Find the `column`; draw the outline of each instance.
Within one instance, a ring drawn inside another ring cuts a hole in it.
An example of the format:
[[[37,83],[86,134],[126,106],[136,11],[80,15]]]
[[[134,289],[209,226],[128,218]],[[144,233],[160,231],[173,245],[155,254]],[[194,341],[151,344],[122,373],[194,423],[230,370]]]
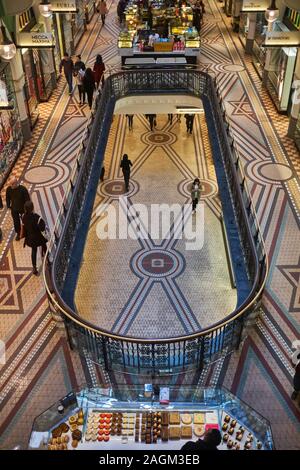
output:
[[[239,28],[240,14],[242,6],[242,0],[233,0],[232,11],[232,27],[234,32],[239,32]]]
[[[292,105],[289,124],[287,135],[291,138],[294,138],[297,123],[300,113],[300,56],[299,49],[297,55],[297,60],[295,68],[294,81],[293,83],[294,89],[292,101]]]
[[[51,80],[53,89],[56,88],[57,84],[55,68],[53,53],[53,49],[47,49],[48,61],[48,69],[50,73],[51,77]],[[52,23],[52,18],[47,18],[43,17],[43,21],[45,29],[45,32],[50,33],[52,33],[53,26]]]
[[[266,86],[268,78],[268,72],[275,68],[273,66],[272,55],[273,57],[272,49],[268,47],[266,50],[265,63],[262,78],[262,83],[265,87]],[[275,23],[269,22],[268,23],[268,27],[267,31],[270,32],[273,30],[273,24]]]
[[[252,52],[255,35],[256,29],[256,27],[257,13],[249,13],[248,16],[249,21],[249,25],[247,37],[246,42],[245,51],[247,54],[251,54]]]
[[[30,120],[28,116],[27,111],[25,104],[25,97],[24,92],[25,78],[22,63],[21,57],[21,53],[20,49],[17,49],[16,56],[11,60],[10,64],[16,97],[21,122],[22,132],[24,137],[24,141],[30,140],[31,134],[31,129]]]

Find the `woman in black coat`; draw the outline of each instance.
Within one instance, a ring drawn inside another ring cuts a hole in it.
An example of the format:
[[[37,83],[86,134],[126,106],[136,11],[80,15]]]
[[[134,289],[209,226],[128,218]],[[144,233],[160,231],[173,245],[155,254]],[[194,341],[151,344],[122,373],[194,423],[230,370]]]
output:
[[[126,154],[124,154],[122,159],[120,167],[122,168],[126,190],[127,193],[129,189],[130,170],[131,165],[132,167],[132,162],[128,159],[128,155]]]
[[[83,80],[84,91],[86,92],[88,98],[88,102],[90,109],[92,108],[93,96],[94,91],[96,87],[95,86],[95,81],[94,74],[91,68],[87,68],[84,75]]]
[[[47,240],[42,233],[45,229],[45,222],[38,214],[34,213],[34,207],[32,201],[27,201],[24,206],[24,210],[25,212],[22,218],[22,222],[25,236],[24,246],[29,246],[32,250],[31,256],[33,269],[33,274],[38,275],[38,271],[36,266],[37,262],[37,250],[40,245],[41,247],[42,258],[45,255],[47,248],[46,244]]]

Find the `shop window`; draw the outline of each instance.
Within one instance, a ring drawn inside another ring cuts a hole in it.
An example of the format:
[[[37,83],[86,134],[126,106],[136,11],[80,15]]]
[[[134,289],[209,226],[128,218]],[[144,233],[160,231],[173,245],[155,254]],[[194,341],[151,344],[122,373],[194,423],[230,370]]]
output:
[[[287,7],[285,11],[284,18],[283,22],[289,27],[289,29],[295,30],[299,30],[300,32],[300,12],[289,8]]]
[[[5,87],[5,93],[9,102],[13,105],[13,109],[1,109],[0,114],[0,188],[9,174],[13,165],[14,164],[23,144],[23,138],[20,119],[13,84],[10,68],[9,64],[0,64],[0,82],[2,87]]]
[[[23,31],[27,30],[27,31],[31,29],[34,24],[36,24],[36,22],[33,10],[34,9],[30,8],[23,13],[19,15],[19,31]]]

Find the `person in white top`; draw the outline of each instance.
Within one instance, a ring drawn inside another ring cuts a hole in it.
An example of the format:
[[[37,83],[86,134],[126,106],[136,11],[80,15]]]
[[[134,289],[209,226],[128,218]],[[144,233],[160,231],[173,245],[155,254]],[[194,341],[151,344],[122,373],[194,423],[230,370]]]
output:
[[[85,70],[86,68],[84,64],[82,64],[76,75],[76,81],[78,88],[79,93],[79,97],[80,105],[85,104],[85,90],[83,84],[83,78],[85,74]]]

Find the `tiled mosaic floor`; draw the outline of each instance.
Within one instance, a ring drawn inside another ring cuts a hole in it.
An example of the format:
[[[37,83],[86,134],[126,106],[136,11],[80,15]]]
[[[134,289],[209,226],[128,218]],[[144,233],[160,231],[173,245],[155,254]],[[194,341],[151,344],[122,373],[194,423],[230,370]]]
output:
[[[129,131],[125,116],[115,116],[111,132],[118,135],[118,140],[110,140],[105,157],[105,166],[109,168],[104,182],[99,184],[92,220],[81,266],[75,301],[79,315],[102,328],[115,333],[147,338],[178,336],[195,332],[202,327],[209,326],[221,320],[235,309],[237,301],[236,290],[231,287],[220,217],[220,205],[210,146],[206,145],[206,152],[202,150],[208,134],[204,114],[196,117],[192,136],[187,134],[184,119],[179,123],[175,118],[171,126],[166,115],[157,115],[157,127],[153,132],[149,131],[149,125],[144,116],[136,115],[134,119],[134,131]],[[131,215],[144,209],[136,205],[143,205],[149,217],[135,216],[131,226],[137,239],[139,227],[144,227],[140,238],[135,240],[130,239],[99,240],[98,222],[106,215],[107,206],[112,205],[117,212],[116,231],[126,225],[126,202],[118,202],[119,195],[125,196],[122,175],[120,171],[120,158],[124,153],[128,153],[133,164],[128,198],[128,209]],[[163,238],[152,233],[157,226],[151,212],[162,203],[179,210],[173,217],[165,210],[166,226],[160,227],[164,234]],[[196,214],[192,214],[190,187],[196,176],[200,178],[202,189],[200,202]],[[189,249],[189,228],[198,234],[199,240],[197,249]],[[125,222],[118,223],[118,215],[121,210],[124,215]],[[182,208],[184,212],[184,221],[182,225]],[[202,247],[201,235],[202,230],[204,239]]]
[[[222,4],[214,0],[205,0],[207,12],[202,30],[203,45],[199,65],[216,75],[232,127],[236,144],[243,160],[247,178],[265,239],[270,262],[270,273],[263,301],[263,310],[239,351],[225,358],[203,371],[199,385],[217,384],[226,386],[271,421],[276,448],[281,449],[300,449],[300,413],[298,404],[291,400],[293,370],[290,363],[293,340],[299,339],[300,309],[299,299],[300,267],[299,207],[300,203],[299,178],[299,155],[291,140],[286,137],[287,119],[277,115],[271,101],[263,90],[249,59],[245,55],[237,35],[231,32],[230,21],[222,12]],[[4,234],[1,251],[0,294],[0,337],[6,342],[6,364],[1,366],[0,387],[0,448],[10,448],[18,444],[26,448],[33,418],[66,392],[87,381],[91,383],[108,383],[107,375],[97,367],[69,350],[64,331],[48,314],[46,298],[41,279],[31,275],[30,252],[11,239],[12,225],[9,214],[4,210],[1,214],[1,224]],[[65,84],[62,80],[49,103],[41,105],[41,117],[30,142],[25,146],[14,171],[29,187],[37,208],[52,226],[61,201],[88,113],[88,109],[78,107],[78,96],[68,97]],[[120,63],[116,48],[118,25],[116,17],[116,2],[112,3],[105,28],[94,17],[78,49],[85,61],[91,63],[98,52],[102,53],[104,60],[111,70],[118,68]],[[177,383],[184,383],[184,378],[179,377]],[[41,176],[45,184],[40,186]]]

